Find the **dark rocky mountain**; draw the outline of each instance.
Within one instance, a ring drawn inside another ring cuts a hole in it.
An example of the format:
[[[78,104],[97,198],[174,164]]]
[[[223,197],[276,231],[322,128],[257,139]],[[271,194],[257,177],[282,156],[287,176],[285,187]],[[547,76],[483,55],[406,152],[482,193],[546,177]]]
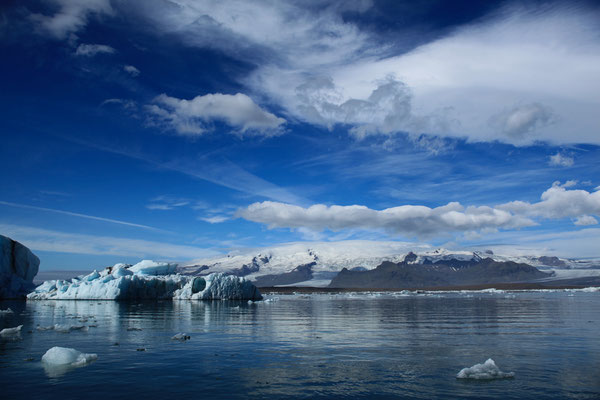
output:
[[[413,257],[406,257],[409,259],[399,263],[384,262],[374,269],[366,271],[352,271],[345,268],[331,281],[329,288],[393,289],[408,289],[474,285],[498,283],[507,283],[528,282],[550,277],[552,273],[545,273],[530,265],[511,261],[496,261],[490,258],[481,259],[461,260],[451,259],[428,264],[411,264]]]
[[[253,284],[258,287],[270,287],[280,285],[289,285],[294,283],[306,281],[312,279],[313,275],[312,267],[316,265],[316,261],[312,263],[301,265],[289,272],[281,274],[265,275],[257,277]]]

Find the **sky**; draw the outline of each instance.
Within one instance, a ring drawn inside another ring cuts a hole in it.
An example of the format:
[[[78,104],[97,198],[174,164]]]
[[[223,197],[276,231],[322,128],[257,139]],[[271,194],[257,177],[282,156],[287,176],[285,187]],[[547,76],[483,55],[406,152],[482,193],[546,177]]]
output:
[[[458,249],[496,248],[505,253],[523,252],[571,257],[600,257],[600,4],[593,2],[511,1],[342,1],[43,0],[7,1],[0,6],[0,232],[28,246],[41,258],[41,269],[83,269],[146,258],[182,261],[219,255],[232,251],[301,241],[392,240]]]

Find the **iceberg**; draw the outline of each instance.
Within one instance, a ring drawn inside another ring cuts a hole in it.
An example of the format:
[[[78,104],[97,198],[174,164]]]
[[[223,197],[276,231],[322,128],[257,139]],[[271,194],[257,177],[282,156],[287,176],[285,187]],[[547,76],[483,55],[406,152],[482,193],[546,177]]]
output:
[[[12,314],[14,313],[11,308],[7,308],[6,310],[0,310],[0,315],[5,315]]]
[[[37,273],[39,268],[39,258],[32,253],[29,249],[20,243],[4,236],[0,235],[0,299],[7,298],[21,298],[25,296],[34,289],[33,279]]]
[[[87,364],[97,359],[97,354],[86,354],[78,351],[72,348],[59,347],[55,346],[48,350],[42,357],[42,362],[52,365],[57,365],[80,366]]]
[[[187,299],[192,300],[261,300],[262,296],[254,284],[245,278],[218,273],[211,274],[203,277],[185,276],[176,273],[176,264],[161,263],[145,260],[135,265],[119,264],[106,268],[99,272],[95,270],[90,274],[67,280],[51,280],[43,283],[26,297],[31,300],[61,300],[65,299],[98,300]]]
[[[457,379],[467,379],[488,380],[499,379],[512,378],[515,376],[514,372],[504,372],[499,369],[493,360],[490,358],[482,364],[477,364],[471,367],[463,368],[457,375]]]

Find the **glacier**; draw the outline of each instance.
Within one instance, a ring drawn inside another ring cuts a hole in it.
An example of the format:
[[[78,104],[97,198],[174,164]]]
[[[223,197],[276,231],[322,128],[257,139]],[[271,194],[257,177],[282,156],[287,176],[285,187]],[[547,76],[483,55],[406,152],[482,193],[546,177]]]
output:
[[[499,379],[512,378],[515,376],[514,372],[504,372],[499,369],[495,363],[493,359],[489,358],[482,364],[477,364],[471,367],[463,368],[457,375],[457,379],[465,379],[488,380]]]
[[[32,253],[26,246],[5,236],[0,235],[0,299],[23,298],[34,289],[33,279],[36,275],[38,271],[40,262],[39,258]]]
[[[144,260],[134,265],[118,264],[100,271],[95,270],[89,274],[66,280],[51,280],[43,283],[26,297],[31,300],[134,300],[174,299],[179,300],[261,300],[262,296],[254,284],[245,278],[216,273],[201,277],[184,276],[176,273],[177,264],[155,262],[150,260]]]
[[[490,250],[477,251],[451,250],[410,242],[355,240],[347,240],[335,242],[301,242],[285,243],[269,247],[259,248],[237,249],[223,255],[207,258],[192,260],[179,267],[178,271],[183,275],[200,276],[215,273],[224,273],[244,277],[254,282],[259,286],[303,286],[326,287],[342,268],[353,269],[372,270],[385,261],[396,263],[405,261],[409,264],[430,264],[442,261],[475,261],[489,258],[499,262],[511,261],[530,265],[542,271],[555,274],[549,280],[600,276],[600,259],[570,259],[517,253],[510,255],[497,254]],[[278,282],[269,285],[260,281],[267,277],[280,277],[298,270],[300,268],[308,269],[310,273],[289,282]]]

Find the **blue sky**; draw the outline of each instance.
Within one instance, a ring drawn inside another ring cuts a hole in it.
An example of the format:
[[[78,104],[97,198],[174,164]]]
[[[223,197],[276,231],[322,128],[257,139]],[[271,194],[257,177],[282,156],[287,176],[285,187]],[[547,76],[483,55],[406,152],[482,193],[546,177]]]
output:
[[[0,147],[0,232],[28,245],[41,257],[43,269],[81,269],[143,258],[186,260],[211,256],[242,247],[263,247],[292,241],[361,239],[410,241],[454,248],[488,247],[574,257],[598,257],[600,201],[600,78],[600,7],[592,2],[493,2],[393,1],[307,2],[42,0],[4,2],[0,9],[0,131],[4,145]]]

